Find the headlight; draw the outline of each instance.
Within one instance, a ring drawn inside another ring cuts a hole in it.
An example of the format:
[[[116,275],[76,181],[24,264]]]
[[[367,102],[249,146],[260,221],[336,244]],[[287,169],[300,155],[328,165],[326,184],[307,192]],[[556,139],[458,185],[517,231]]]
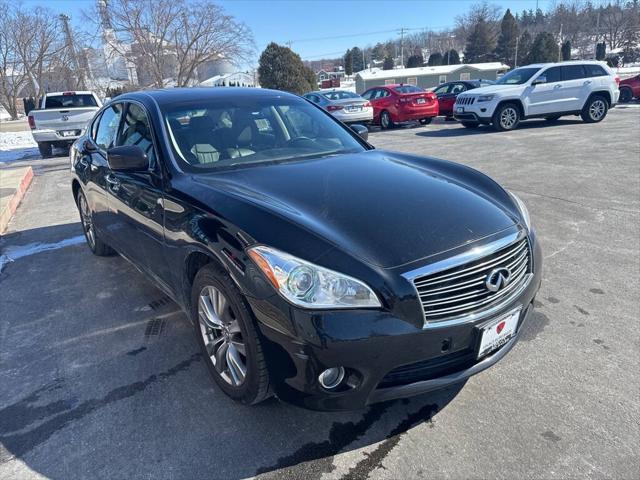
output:
[[[290,302],[301,307],[315,309],[340,308],[364,308],[381,307],[381,303],[371,288],[362,282],[353,278],[313,264],[293,256],[265,246],[256,246],[247,250],[249,255],[283,297]]]
[[[488,95],[480,95],[477,97],[477,101],[480,102],[484,102],[491,101],[495,96],[494,94],[490,94]]]
[[[523,201],[517,196],[513,192],[508,192],[516,204],[518,208],[519,212],[525,223],[527,230],[531,231],[531,222],[529,213],[527,208]]]

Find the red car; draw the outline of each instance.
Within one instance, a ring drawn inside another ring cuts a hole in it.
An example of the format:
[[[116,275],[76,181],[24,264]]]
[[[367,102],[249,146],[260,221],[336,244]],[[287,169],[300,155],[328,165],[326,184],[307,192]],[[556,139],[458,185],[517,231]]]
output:
[[[384,129],[391,128],[397,123],[419,120],[422,125],[429,124],[434,117],[438,116],[439,109],[436,95],[421,88],[413,85],[399,84],[371,87],[360,96],[369,100],[374,109],[373,123],[378,124]]]
[[[640,74],[620,81],[619,86],[620,93],[619,100],[622,103],[626,103],[630,102],[633,98],[640,98]]]
[[[463,80],[459,81],[454,81],[442,84],[433,90],[438,99],[439,107],[439,114],[448,117],[453,117],[453,106],[458,95],[459,94],[469,90],[494,84],[495,82],[488,80]]]

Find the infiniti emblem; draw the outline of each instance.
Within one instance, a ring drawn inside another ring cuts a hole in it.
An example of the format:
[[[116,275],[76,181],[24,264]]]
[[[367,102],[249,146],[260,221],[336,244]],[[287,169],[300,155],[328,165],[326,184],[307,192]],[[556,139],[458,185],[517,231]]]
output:
[[[487,276],[485,281],[485,285],[488,290],[492,292],[496,292],[507,286],[511,278],[511,271],[505,267],[500,267],[492,270]]]

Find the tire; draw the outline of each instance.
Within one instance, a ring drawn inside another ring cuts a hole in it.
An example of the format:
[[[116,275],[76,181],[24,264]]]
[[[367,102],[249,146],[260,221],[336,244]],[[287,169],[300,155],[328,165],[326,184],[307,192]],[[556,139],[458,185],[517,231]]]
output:
[[[503,131],[508,131],[516,129],[520,121],[520,112],[518,106],[513,103],[506,103],[499,106],[496,110],[492,118],[492,124],[495,130],[500,132]]]
[[[601,95],[594,95],[588,99],[581,113],[581,117],[585,123],[597,123],[601,121],[605,118],[608,111],[608,103],[606,98]]]
[[[390,129],[394,127],[394,123],[388,111],[385,110],[381,112],[380,117],[380,123],[381,129]]]
[[[79,212],[84,235],[88,246],[93,254],[97,256],[108,256],[112,255],[116,252],[100,239],[100,238],[95,230],[92,213],[89,207],[85,196],[82,190],[79,188],[76,198],[76,202]]]
[[[549,116],[545,117],[545,121],[552,123],[557,121],[557,120],[562,117],[559,115],[552,115],[554,116]]]
[[[199,271],[194,280],[191,295],[191,313],[197,338],[203,353],[206,364],[213,379],[220,389],[231,398],[245,405],[257,404],[270,396],[269,376],[260,338],[251,313],[244,298],[231,279],[226,273],[212,264],[207,264]],[[214,299],[223,297],[222,305]]]
[[[620,103],[629,103],[633,98],[633,94],[631,89],[627,87],[624,87],[620,89],[620,93],[619,98]]]
[[[428,125],[432,122],[433,118],[431,117],[426,117],[428,118],[423,118],[419,120],[419,121],[421,125]]]
[[[38,142],[38,147],[40,154],[43,159],[50,158],[52,155],[52,147],[51,143],[45,142]]]
[[[465,128],[474,129],[479,127],[479,123],[477,122],[471,122],[463,121],[465,122],[460,122]]]

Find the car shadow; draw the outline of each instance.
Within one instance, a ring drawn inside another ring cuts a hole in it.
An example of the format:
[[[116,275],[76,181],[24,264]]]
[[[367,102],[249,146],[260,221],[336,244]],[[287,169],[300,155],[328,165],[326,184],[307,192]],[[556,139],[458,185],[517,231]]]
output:
[[[489,125],[481,125],[476,128],[467,128],[460,124],[456,127],[454,123],[450,126],[454,128],[449,128],[434,130],[426,129],[415,134],[419,136],[440,138],[445,137],[471,136],[475,135],[494,134],[505,133],[496,131]],[[568,125],[584,123],[582,120],[564,119],[560,119],[555,122],[547,122],[544,120],[529,120],[521,122],[516,130],[533,130],[543,128],[556,128]]]
[[[240,405],[224,395],[211,380],[194,335],[193,327],[180,308],[121,257],[94,257],[83,243],[25,256],[9,264],[0,275],[0,303],[7,306],[0,317],[3,346],[0,380],[0,470],[27,468],[49,478],[65,479],[87,476],[113,478],[160,477],[237,479],[262,474],[267,478],[317,478],[334,470],[334,455],[373,445],[374,453],[351,465],[349,476],[362,479],[378,467],[405,431],[430,420],[454,399],[464,384],[426,395],[373,405],[361,411],[332,413],[308,411],[271,399],[252,407]],[[49,243],[80,234],[78,223],[27,230],[3,237],[3,250],[28,243]]]

